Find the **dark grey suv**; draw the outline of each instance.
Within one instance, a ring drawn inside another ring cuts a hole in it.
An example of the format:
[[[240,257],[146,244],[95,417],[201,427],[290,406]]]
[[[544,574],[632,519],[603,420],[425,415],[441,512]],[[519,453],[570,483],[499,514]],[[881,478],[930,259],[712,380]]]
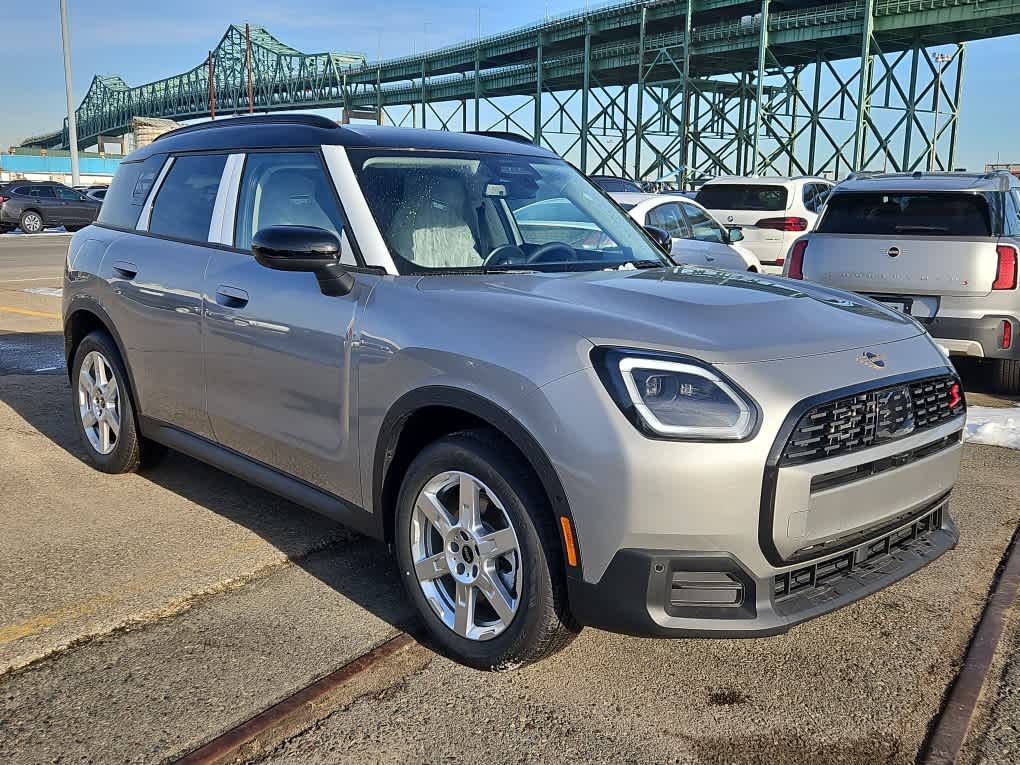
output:
[[[457,133],[371,126],[339,126],[321,118],[291,115],[224,120],[170,132],[122,161],[97,223],[71,239],[63,293],[65,338],[75,420],[87,460],[104,472],[127,473],[168,445],[339,520],[392,546],[411,602],[448,653],[471,666],[506,669],[540,658],[567,643],[581,625],[659,637],[769,635],[838,607],[913,573],[957,543],[947,501],[958,472],[965,405],[957,376],[927,334],[910,318],[848,293],[771,277],[674,264],[621,208],[561,158],[528,142]]]
[[[94,222],[103,203],[62,184],[54,182],[41,182],[23,181],[7,183],[0,191],[0,233],[19,228],[26,234],[38,233],[49,227],[63,226],[69,231],[76,231]]]

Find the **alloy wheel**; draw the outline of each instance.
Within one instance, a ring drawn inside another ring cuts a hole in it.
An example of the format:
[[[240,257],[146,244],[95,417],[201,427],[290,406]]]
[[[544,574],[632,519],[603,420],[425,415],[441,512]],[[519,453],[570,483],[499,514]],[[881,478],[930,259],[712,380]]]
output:
[[[110,454],[116,447],[119,438],[121,425],[121,411],[119,386],[113,368],[105,357],[99,351],[90,351],[83,360],[78,377],[78,402],[80,415],[85,434],[93,449],[100,454],[105,455]]]
[[[28,233],[37,233],[42,230],[43,226],[41,217],[35,213],[28,213],[22,218],[21,225],[24,230]]]
[[[429,480],[416,499],[411,519],[410,547],[415,574],[426,600],[439,619],[459,636],[476,641],[492,639],[507,629],[518,610],[522,593],[522,559],[519,542],[508,513],[494,492],[477,478],[465,472],[447,471]]]

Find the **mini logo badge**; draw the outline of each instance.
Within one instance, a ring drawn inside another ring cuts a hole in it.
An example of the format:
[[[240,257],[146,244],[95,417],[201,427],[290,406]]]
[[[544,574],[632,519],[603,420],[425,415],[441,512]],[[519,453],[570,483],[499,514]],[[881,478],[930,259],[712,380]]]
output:
[[[902,253],[898,247],[893,246],[888,249],[887,253],[889,257],[893,258],[897,257]]]
[[[868,351],[864,351],[857,359],[858,363],[874,369],[881,369],[885,367],[886,363],[885,357],[879,353]]]

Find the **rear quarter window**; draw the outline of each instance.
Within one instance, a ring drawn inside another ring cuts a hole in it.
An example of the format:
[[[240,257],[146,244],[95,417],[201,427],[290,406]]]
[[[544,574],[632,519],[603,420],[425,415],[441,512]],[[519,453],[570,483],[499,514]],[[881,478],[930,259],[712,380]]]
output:
[[[817,233],[929,236],[990,236],[992,231],[990,209],[987,199],[982,194],[945,192],[917,193],[846,192],[830,195],[824,216],[816,227]]]
[[[777,211],[788,209],[788,193],[785,187],[777,185],[712,183],[702,186],[694,199],[707,209],[728,210]]]
[[[152,156],[142,162],[121,163],[103,199],[103,203],[98,219],[99,223],[120,228],[134,229],[145,201],[166,159],[166,153]]]

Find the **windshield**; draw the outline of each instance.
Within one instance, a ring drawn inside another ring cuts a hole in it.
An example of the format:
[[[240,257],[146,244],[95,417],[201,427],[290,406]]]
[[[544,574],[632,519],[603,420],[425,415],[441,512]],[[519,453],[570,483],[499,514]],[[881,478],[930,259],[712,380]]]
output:
[[[701,186],[695,197],[696,201],[707,209],[720,210],[778,211],[787,209],[788,198],[786,188],[778,185],[713,183]]]
[[[658,267],[672,265],[638,225],[571,166],[559,159],[513,155],[370,149],[349,151],[361,188],[400,274],[458,271],[584,271],[624,267]]]

